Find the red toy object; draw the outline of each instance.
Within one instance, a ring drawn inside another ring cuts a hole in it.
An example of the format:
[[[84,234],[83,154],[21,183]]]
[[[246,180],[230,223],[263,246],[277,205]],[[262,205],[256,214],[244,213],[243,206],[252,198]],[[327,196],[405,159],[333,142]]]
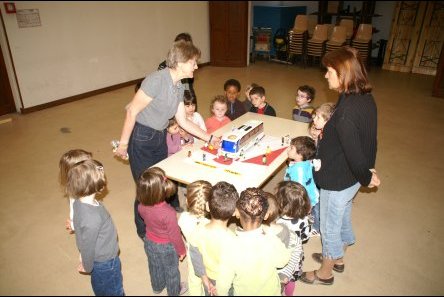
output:
[[[263,155],[261,155],[248,159],[241,161],[244,162],[251,163],[259,165],[266,165],[264,166],[270,165],[283,151],[284,153],[287,148],[286,147],[273,151],[266,156],[266,164],[263,163]]]
[[[233,161],[233,159],[231,158],[226,158],[223,156],[219,156],[219,157],[212,159],[216,162],[224,165],[231,165]]]
[[[218,151],[217,149],[209,149],[209,147],[205,147],[205,146],[200,149],[211,154],[216,155],[217,155]]]

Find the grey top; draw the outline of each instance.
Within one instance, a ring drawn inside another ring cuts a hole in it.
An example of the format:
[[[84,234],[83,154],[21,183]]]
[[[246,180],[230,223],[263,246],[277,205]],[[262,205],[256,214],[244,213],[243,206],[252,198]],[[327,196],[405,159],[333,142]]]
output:
[[[111,218],[109,213],[100,202],[98,206],[80,202],[80,200],[76,199],[73,205],[74,209],[74,219],[75,233],[77,246],[81,254],[83,266],[86,272],[90,273],[92,271],[94,261],[99,262],[103,262],[115,258],[118,254],[119,249],[117,239],[117,232]]]
[[[183,101],[184,85],[179,81],[175,86],[168,68],[166,68],[159,71],[153,72],[144,79],[141,85],[141,89],[145,94],[153,99],[136,117],[136,121],[141,124],[160,131],[166,128],[168,124],[168,120],[176,114],[179,103]]]

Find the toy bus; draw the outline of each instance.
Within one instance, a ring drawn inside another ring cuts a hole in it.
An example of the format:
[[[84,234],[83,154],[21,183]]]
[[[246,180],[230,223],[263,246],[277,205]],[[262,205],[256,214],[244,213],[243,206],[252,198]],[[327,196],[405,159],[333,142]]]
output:
[[[222,141],[219,153],[224,156],[231,158],[238,158],[254,145],[256,144],[265,136],[264,131],[264,125],[262,121],[255,120],[251,120],[234,130],[224,133],[222,137]]]

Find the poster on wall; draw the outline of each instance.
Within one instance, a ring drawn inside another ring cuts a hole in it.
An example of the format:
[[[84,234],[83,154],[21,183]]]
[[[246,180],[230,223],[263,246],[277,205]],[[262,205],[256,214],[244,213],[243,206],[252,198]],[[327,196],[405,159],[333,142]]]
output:
[[[16,15],[19,28],[21,28],[34,27],[41,26],[40,14],[38,9],[18,9]]]

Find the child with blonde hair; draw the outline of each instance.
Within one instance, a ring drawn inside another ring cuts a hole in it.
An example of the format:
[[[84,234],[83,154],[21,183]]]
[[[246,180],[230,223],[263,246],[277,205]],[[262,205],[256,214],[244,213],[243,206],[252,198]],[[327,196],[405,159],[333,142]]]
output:
[[[222,95],[218,95],[213,99],[211,103],[210,108],[212,115],[211,117],[205,120],[205,124],[207,128],[207,133],[211,134],[216,130],[225,125],[231,122],[230,118],[225,115],[228,109],[228,102],[226,98]]]
[[[214,288],[220,275],[221,255],[225,242],[230,242],[234,234],[227,226],[229,220],[234,214],[236,206],[236,202],[239,197],[237,190],[232,184],[225,182],[218,182],[212,188],[212,194],[207,203],[210,214],[210,222],[204,225],[200,224],[188,239],[191,246],[195,247],[196,257],[192,258],[194,270],[197,276],[201,277],[204,284],[205,295],[210,295],[215,294]],[[202,262],[194,260],[201,258],[202,256]]]
[[[103,166],[99,161],[89,159],[76,163],[68,172],[66,186],[67,195],[75,199],[73,204],[74,214],[73,221],[75,229],[76,243],[80,253],[80,263],[78,267],[78,272],[91,273],[91,283],[95,295],[100,296],[124,296],[125,294],[123,289],[120,258],[118,257],[119,249],[116,229],[110,215],[102,203],[98,201],[96,195],[104,190],[106,186],[106,181]]]
[[[86,151],[81,149],[73,149],[63,154],[59,162],[59,170],[60,168],[59,174],[60,184],[63,188],[66,195],[66,187],[68,171],[72,166],[81,161],[92,159],[92,153]],[[69,196],[69,204],[70,206],[69,217],[70,218],[66,219],[65,226],[69,233],[74,233],[73,216],[74,216],[73,205],[75,199]]]
[[[311,223],[309,217],[311,206],[305,187],[298,183],[293,181],[282,181],[278,183],[276,196],[279,206],[280,212],[280,216],[277,221],[277,223],[286,225],[292,232],[294,232],[301,242],[308,240],[311,232]],[[295,280],[301,276],[302,272],[303,250],[300,253],[298,266],[294,275],[294,278],[285,285],[285,294],[292,297],[295,285]]]
[[[206,209],[206,205],[212,194],[212,186],[209,182],[201,180],[193,182],[187,186],[186,200],[187,202],[187,211],[182,213],[178,221],[178,223],[184,236],[187,241],[187,248],[190,255],[188,258],[188,278],[189,296],[199,296],[204,295],[204,292],[201,278],[196,276],[191,259],[193,257],[192,250],[192,246],[190,252],[190,245],[188,241],[192,234],[198,226],[203,226],[209,222],[208,216],[208,212]]]
[[[330,102],[328,102],[323,104],[316,108],[313,112],[313,121],[310,125],[311,127],[309,131],[311,136],[315,142],[316,146],[319,140],[322,139],[323,133],[322,133],[325,125],[331,117],[333,113],[335,108],[335,104]]]
[[[138,209],[139,213],[145,224],[144,248],[148,259],[148,265],[152,289],[155,294],[160,294],[166,286],[168,296],[176,296],[184,294],[188,290],[185,282],[180,283],[179,260],[182,261],[186,255],[186,249],[179,228],[175,211],[165,200],[176,192],[176,184],[167,178],[164,171],[158,167],[152,167],[147,169],[142,173],[137,182],[137,192],[136,197],[139,202]]]

